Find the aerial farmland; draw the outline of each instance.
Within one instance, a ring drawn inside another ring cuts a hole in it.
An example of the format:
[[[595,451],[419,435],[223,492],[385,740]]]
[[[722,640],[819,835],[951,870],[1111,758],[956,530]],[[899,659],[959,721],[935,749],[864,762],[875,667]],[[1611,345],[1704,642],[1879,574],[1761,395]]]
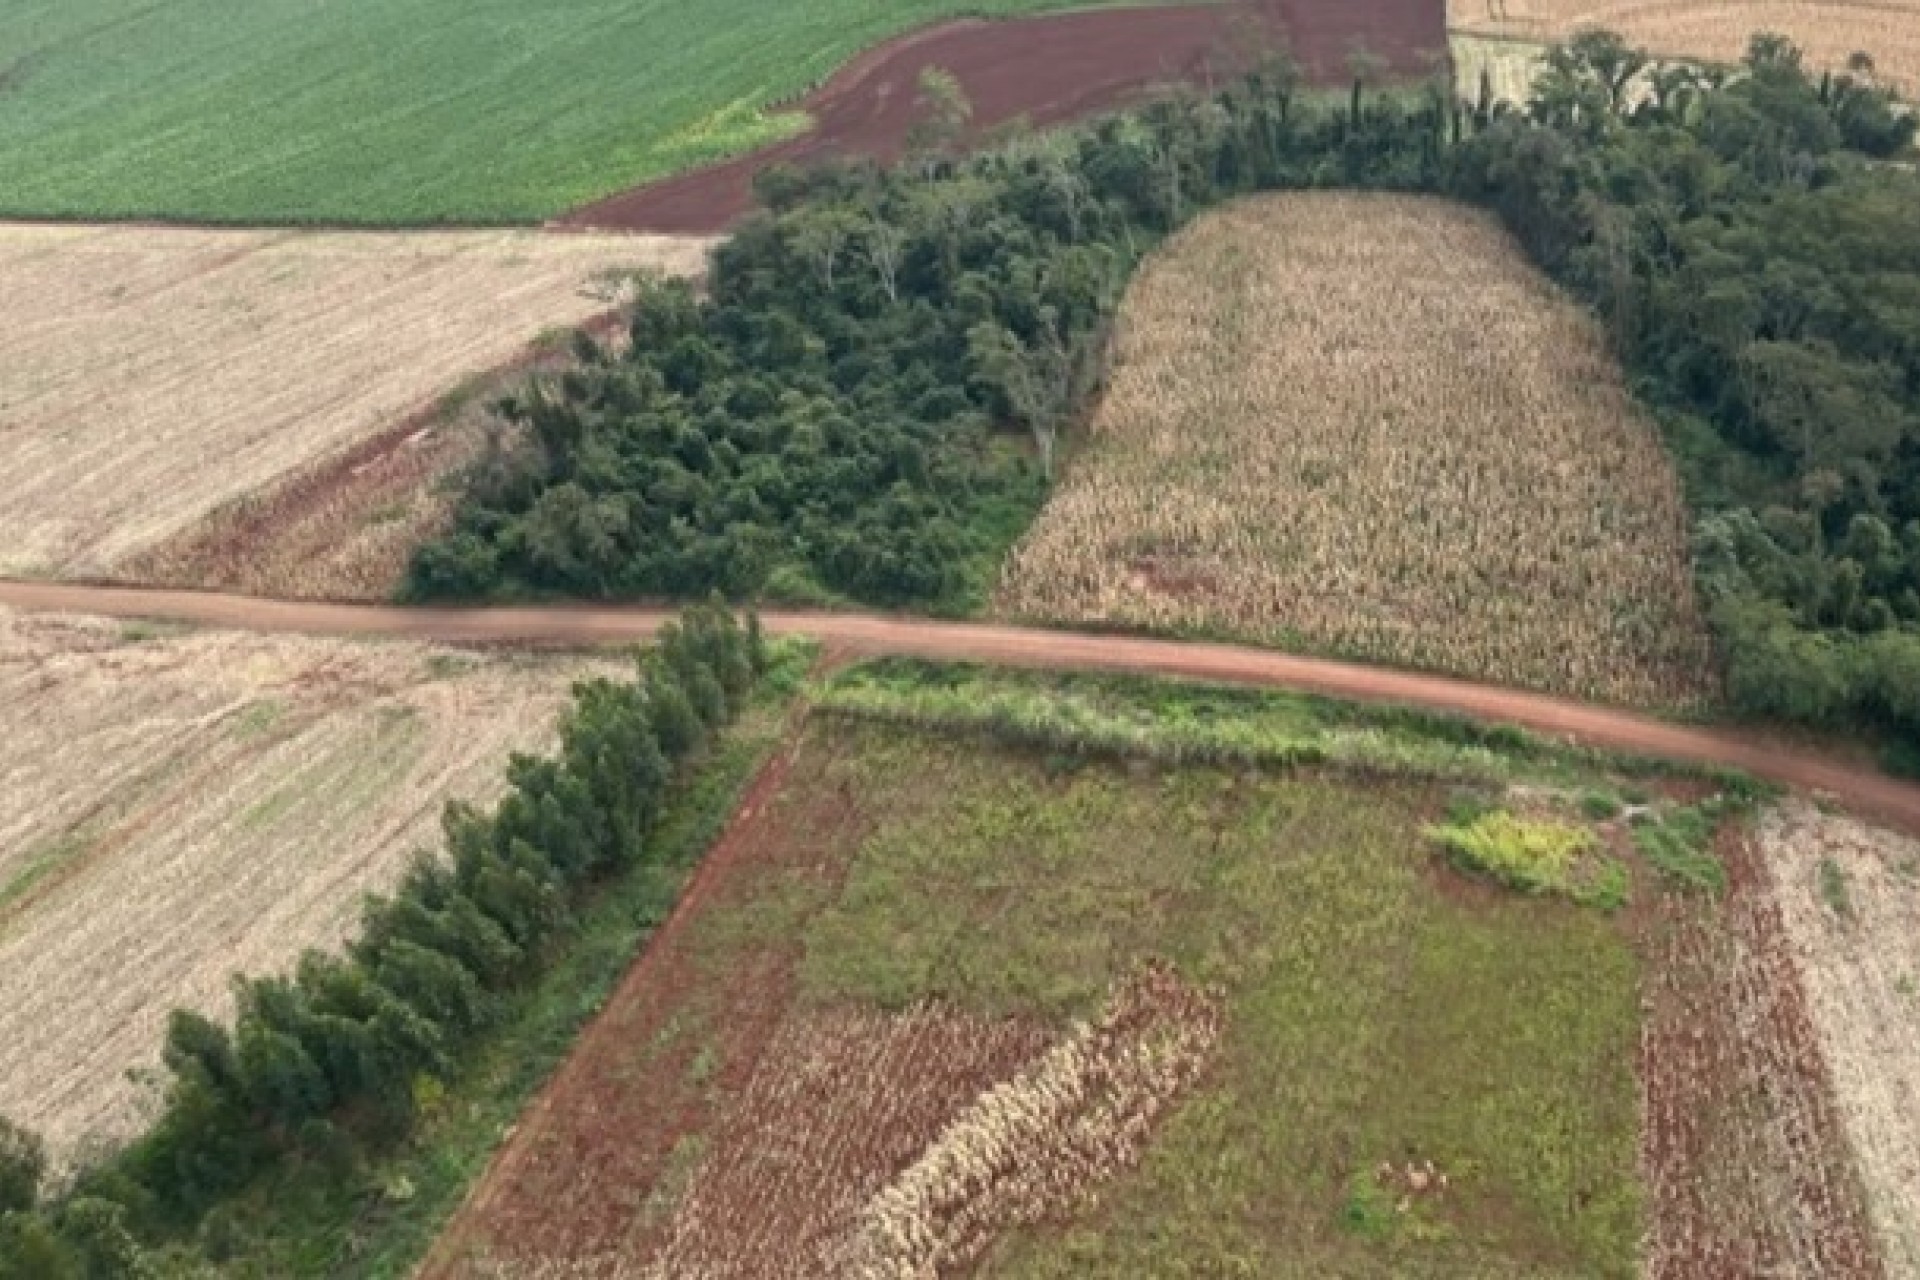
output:
[[[1814,68],[1836,73],[1865,68],[1875,76],[1910,93],[1920,86],[1920,5],[1910,0],[1738,0],[1734,3],[1711,3],[1706,0],[1669,0],[1650,4],[1584,0],[1448,0],[1449,28],[1469,36],[1523,42],[1538,48],[1582,30],[1611,30],[1658,55],[1733,64],[1745,55],[1750,39],[1757,33],[1779,34],[1799,45]]]
[[[624,274],[648,269],[692,273],[703,269],[705,242],[639,237],[544,237],[514,232],[432,233],[419,236],[0,225],[0,292],[11,323],[0,371],[0,573],[104,576],[221,507],[310,464],[391,430],[471,376],[510,360],[549,328],[574,325],[617,306]]]
[[[1411,1275],[1539,1280],[1920,1279],[1920,251],[1910,5],[1255,0],[1090,6],[1045,0],[383,2],[26,0],[0,18],[0,1280],[337,1277],[508,1280]]]

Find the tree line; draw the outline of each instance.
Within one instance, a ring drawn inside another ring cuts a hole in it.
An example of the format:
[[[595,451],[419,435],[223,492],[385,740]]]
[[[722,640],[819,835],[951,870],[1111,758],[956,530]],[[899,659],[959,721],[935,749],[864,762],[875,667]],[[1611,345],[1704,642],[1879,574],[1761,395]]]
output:
[[[413,561],[410,586],[418,597],[761,595],[962,610],[980,601],[1002,554],[1044,500],[1056,440],[1089,401],[1102,376],[1107,332],[1129,275],[1144,252],[1202,208],[1242,191],[1295,186],[1432,186],[1439,182],[1452,95],[1354,97],[1336,109],[1302,102],[1296,73],[1284,64],[1209,97],[1173,99],[1081,129],[1011,138],[982,152],[963,153],[966,105],[949,79],[930,77],[911,157],[893,170],[868,163],[761,175],[762,208],[715,253],[705,291],[666,282],[643,287],[623,354],[580,343],[581,367],[533,386],[503,405],[523,443],[494,453],[471,480],[454,529]]]
[[[1813,76],[1785,40],[1759,35],[1739,68],[1663,66],[1609,34],[1592,33],[1555,52],[1527,111],[1495,120],[1454,155],[1450,190],[1497,209],[1539,264],[1601,313],[1638,395],[1658,415],[1696,510],[1695,564],[1738,709],[1835,728],[1873,722],[1920,743],[1920,234],[1920,183],[1909,164],[1887,163],[1912,146],[1915,116],[1871,79],[1871,61],[1857,56],[1849,74]]]
[[[648,836],[677,773],[747,701],[768,657],[755,619],[742,626],[723,607],[691,607],[639,657],[632,681],[592,680],[576,685],[555,757],[512,759],[507,794],[489,814],[456,802],[444,813],[445,855],[419,858],[392,894],[367,901],[358,935],[340,956],[310,950],[289,975],[235,979],[236,1015],[230,1028],[189,1010],[170,1015],[163,1056],[169,1077],[163,1113],[144,1137],[46,1204],[39,1203],[45,1153],[34,1137],[0,1120],[0,1277],[10,1280],[91,1280],[152,1274],[164,1256],[150,1246],[185,1237],[226,1199],[279,1162],[295,1159],[346,1169],[361,1151],[388,1149],[412,1131],[423,1095],[485,1037],[504,999],[544,971],[567,934],[573,911],[598,884],[650,861]]]

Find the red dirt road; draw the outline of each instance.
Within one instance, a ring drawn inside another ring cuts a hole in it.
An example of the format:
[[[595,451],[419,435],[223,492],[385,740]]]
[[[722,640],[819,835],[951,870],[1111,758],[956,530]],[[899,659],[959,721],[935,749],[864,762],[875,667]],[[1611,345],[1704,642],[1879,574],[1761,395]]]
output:
[[[974,106],[976,128],[986,129],[1023,116],[1036,125],[1053,124],[1117,106],[1171,83],[1200,83],[1234,74],[1276,47],[1286,47],[1314,84],[1345,83],[1350,55],[1362,48],[1401,76],[1429,72],[1447,48],[1443,0],[1243,0],[1227,3],[1074,12],[1000,21],[958,21],[930,27],[876,47],[857,58],[796,105],[816,122],[809,133],[740,158],[619,193],[564,215],[553,226],[702,234],[721,230],[752,207],[752,175],[772,163],[804,164],[842,155],[897,159],[912,121],[918,76],[928,66],[942,67],[957,76]]]
[[[1787,786],[1828,794],[1863,814],[1920,834],[1920,786],[1813,754],[1762,743],[1739,731],[1674,724],[1635,713],[1468,681],[1228,645],[855,614],[772,612],[761,615],[769,632],[809,635],[850,656],[898,655],[1046,669],[1118,671],[1293,689],[1336,698],[1412,706],[1511,724],[1598,748],[1691,763],[1733,767]],[[286,602],[214,594],[30,582],[0,582],[0,607],[39,612],[81,613],[259,631],[401,636],[459,644],[506,644],[587,647],[632,643],[652,635],[672,611],[629,607],[416,608]]]

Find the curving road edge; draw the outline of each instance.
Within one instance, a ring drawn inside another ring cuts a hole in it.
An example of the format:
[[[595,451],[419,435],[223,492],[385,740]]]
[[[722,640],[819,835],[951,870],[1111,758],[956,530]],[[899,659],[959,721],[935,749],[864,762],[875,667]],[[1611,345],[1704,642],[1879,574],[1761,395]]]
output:
[[[1920,786],[1814,754],[1756,742],[1736,731],[1681,725],[1621,710],[1456,679],[1230,645],[873,615],[772,611],[760,615],[769,632],[812,636],[837,652],[853,656],[908,656],[1059,670],[1100,670],[1179,676],[1236,684],[1281,687],[1345,699],[1413,706],[1520,726],[1584,745],[1690,763],[1732,767],[1790,787],[1827,795],[1866,815],[1920,834]],[[264,632],[395,636],[457,644],[529,644],[580,647],[615,645],[645,639],[673,614],[665,609],[610,606],[441,608],[290,602],[211,593],[0,580],[0,606],[27,612],[88,614]]]

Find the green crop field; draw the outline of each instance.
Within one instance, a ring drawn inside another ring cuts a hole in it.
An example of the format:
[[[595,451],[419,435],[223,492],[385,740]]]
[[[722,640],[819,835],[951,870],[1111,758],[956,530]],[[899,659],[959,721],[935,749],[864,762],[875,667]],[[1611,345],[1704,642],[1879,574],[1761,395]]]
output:
[[[11,0],[0,7],[0,215],[91,218],[157,217],[232,222],[428,223],[533,221],[630,184],[743,150],[804,127],[803,119],[759,110],[807,89],[861,48],[918,24],[959,13],[1003,14],[1066,7],[1063,0],[303,0]]]

